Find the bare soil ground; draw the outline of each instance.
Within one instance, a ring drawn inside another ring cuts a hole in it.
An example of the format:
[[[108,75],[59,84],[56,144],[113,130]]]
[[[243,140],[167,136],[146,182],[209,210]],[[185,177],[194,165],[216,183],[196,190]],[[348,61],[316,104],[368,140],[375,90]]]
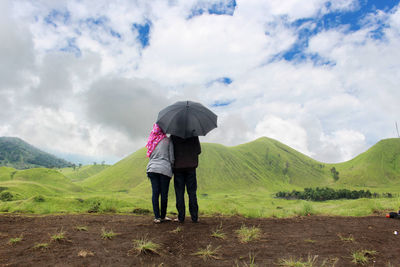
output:
[[[400,235],[396,235],[393,231],[400,231],[400,220],[386,218],[382,216],[358,217],[328,217],[314,216],[283,219],[248,219],[240,217],[201,217],[199,223],[191,223],[189,219],[183,224],[172,222],[153,224],[151,216],[121,215],[59,215],[37,216],[2,214],[0,218],[0,266],[255,266],[280,266],[284,260],[303,261],[314,259],[314,266],[357,266],[353,261],[353,253],[368,250],[364,254],[368,260],[367,266],[400,266]],[[250,227],[254,226],[260,229],[260,238],[244,243],[239,240],[237,232],[243,225]],[[135,249],[134,241],[144,238],[158,244],[157,253],[138,253]],[[219,249],[209,258],[203,258],[194,254],[201,249],[205,249],[210,245],[210,250]],[[112,231],[118,234],[110,239],[102,239],[102,229],[107,232]],[[218,228],[226,235],[225,239],[210,236]],[[55,235],[59,235],[59,240],[55,240]]]

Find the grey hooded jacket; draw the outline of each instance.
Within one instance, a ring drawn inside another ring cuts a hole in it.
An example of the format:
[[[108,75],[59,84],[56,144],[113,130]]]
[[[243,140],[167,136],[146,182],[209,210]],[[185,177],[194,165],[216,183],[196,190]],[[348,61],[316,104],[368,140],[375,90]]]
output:
[[[167,136],[159,142],[151,154],[149,162],[147,166],[147,172],[159,173],[167,176],[171,178],[173,174],[172,170],[172,166],[175,160],[174,155],[173,145],[171,140]]]

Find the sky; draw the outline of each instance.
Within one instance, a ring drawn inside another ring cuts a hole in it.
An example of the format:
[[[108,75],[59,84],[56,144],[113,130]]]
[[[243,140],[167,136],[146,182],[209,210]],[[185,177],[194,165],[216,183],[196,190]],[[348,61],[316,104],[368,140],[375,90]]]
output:
[[[275,139],[319,161],[333,163],[346,161],[365,151],[382,139],[398,137],[395,122],[400,123],[400,5],[398,0],[158,0],[113,1],[93,0],[36,0],[1,0],[0,6],[0,136],[16,136],[41,149],[76,163],[106,162],[112,164],[143,147],[160,110],[177,101],[188,100],[200,102],[218,115],[218,128],[199,140],[231,146],[252,141],[263,136]]]

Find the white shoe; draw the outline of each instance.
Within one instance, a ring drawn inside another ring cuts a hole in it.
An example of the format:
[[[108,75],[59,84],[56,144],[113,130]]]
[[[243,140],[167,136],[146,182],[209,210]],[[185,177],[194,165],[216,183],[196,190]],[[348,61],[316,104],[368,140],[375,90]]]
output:
[[[172,221],[172,219],[168,217],[166,217],[160,220],[163,222],[168,221]]]

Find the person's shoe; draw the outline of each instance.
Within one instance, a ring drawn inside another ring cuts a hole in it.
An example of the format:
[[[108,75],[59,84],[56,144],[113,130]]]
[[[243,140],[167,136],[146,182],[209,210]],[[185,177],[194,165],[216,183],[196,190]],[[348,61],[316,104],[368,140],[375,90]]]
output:
[[[161,219],[157,218],[156,219],[155,218],[153,222],[157,224],[161,223]]]
[[[179,220],[179,218],[176,218],[172,221],[176,222],[183,223],[184,221]]]
[[[171,221],[172,221],[172,219],[168,217],[164,217],[166,218],[161,219],[162,222]]]

